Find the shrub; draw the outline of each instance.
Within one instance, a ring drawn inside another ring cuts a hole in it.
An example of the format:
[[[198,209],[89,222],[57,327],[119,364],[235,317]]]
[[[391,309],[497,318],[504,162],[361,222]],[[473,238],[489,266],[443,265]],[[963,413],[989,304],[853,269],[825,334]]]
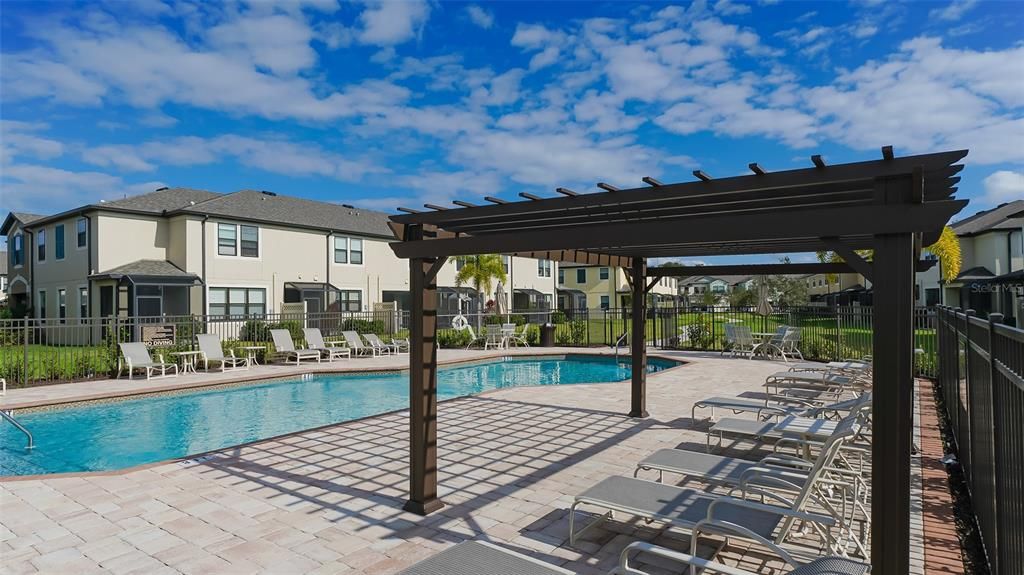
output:
[[[583,320],[575,320],[570,323],[570,342],[574,345],[581,345],[585,342],[587,335],[587,322]]]
[[[551,322],[555,324],[559,324],[566,323],[568,319],[564,311],[560,310],[554,310],[551,315]]]
[[[302,322],[298,320],[285,320],[280,322],[268,325],[267,340],[271,339],[269,332],[270,329],[285,329],[289,332],[293,341],[297,343],[304,340],[304,335],[302,331]]]
[[[248,342],[261,342],[270,340],[269,326],[265,321],[259,320],[247,320],[243,325],[239,333],[239,339]]]
[[[360,334],[371,333],[378,335],[383,335],[389,332],[386,327],[385,321],[381,320],[369,320],[352,318],[347,319],[343,322],[341,331],[354,331]]]
[[[534,324],[531,324],[527,326],[525,337],[529,345],[533,346],[537,346],[540,342],[540,330],[538,326]]]
[[[712,330],[713,324],[705,318],[703,314],[698,314],[694,322],[685,327],[690,347],[698,349],[709,349],[714,342],[713,332]]]
[[[442,348],[464,348],[470,344],[471,338],[469,330],[464,330],[447,329],[443,330],[438,330],[437,335],[438,346]]]

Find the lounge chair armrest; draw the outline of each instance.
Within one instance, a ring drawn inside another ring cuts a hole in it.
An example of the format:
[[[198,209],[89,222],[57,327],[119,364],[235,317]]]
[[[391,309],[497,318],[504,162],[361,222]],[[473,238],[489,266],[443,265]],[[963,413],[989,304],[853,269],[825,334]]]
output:
[[[784,454],[777,453],[764,456],[759,462],[759,464],[772,466],[773,465],[779,466],[798,467],[809,469],[813,467],[813,463],[797,457]]]
[[[753,510],[776,514],[803,520],[815,522],[830,526],[835,524],[835,519],[829,516],[813,513],[798,511],[773,505],[762,504],[757,502],[725,496],[716,498],[708,507],[707,519],[714,520],[714,512],[719,505],[728,505],[746,508]]]
[[[325,340],[325,344],[329,347],[348,347],[347,341],[343,339],[341,340]]]
[[[791,468],[787,469],[765,466],[756,466],[744,470],[740,477],[741,483],[755,476],[767,476],[791,479],[799,481],[807,480],[808,474],[793,470]]]
[[[647,542],[638,541],[630,544],[621,552],[619,564],[612,572],[617,575],[647,575],[646,573],[630,567],[628,563],[630,554],[646,553],[683,564],[699,568],[709,573],[717,573],[723,575],[752,575],[748,571],[707,560],[687,554],[657,546]]]

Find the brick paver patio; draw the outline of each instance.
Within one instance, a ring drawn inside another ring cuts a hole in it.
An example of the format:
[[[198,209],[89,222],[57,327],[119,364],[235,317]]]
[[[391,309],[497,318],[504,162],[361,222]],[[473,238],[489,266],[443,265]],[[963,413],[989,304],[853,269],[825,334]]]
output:
[[[629,383],[515,388],[441,403],[439,410],[440,492],[446,508],[425,518],[401,511],[406,494],[407,414],[393,413],[219,452],[200,461],[174,462],[126,472],[0,482],[0,569],[4,573],[393,573],[445,547],[467,539],[486,539],[584,574],[608,572],[627,543],[642,538],[676,549],[688,549],[688,536],[653,526],[610,523],[592,531],[575,548],[567,544],[567,510],[575,494],[610,474],[631,474],[637,460],[661,446],[704,450],[704,432],[692,429],[689,406],[696,400],[713,395],[756,393],[765,376],[783,366],[774,362],[722,359],[716,354],[667,353],[691,363],[649,377],[649,419],[628,419]],[[780,573],[778,561],[743,544],[726,547],[719,559],[765,574]],[[75,397],[74,387],[54,386],[32,390],[14,390],[4,399],[7,405]],[[482,356],[480,352],[445,352],[442,361]],[[654,575],[673,572],[656,562],[644,566]],[[79,394],[97,393],[97,383],[80,384]],[[382,367],[408,361],[402,357],[373,364]]]

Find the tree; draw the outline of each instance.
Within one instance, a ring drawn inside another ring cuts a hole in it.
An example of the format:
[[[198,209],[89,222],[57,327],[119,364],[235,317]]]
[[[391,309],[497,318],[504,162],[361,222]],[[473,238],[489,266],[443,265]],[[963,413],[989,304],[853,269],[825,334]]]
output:
[[[751,307],[757,305],[757,293],[753,290],[746,289],[745,287],[738,287],[728,294],[729,303],[731,307]]]
[[[771,276],[763,276],[756,281],[763,281],[769,296],[776,304],[787,307],[791,307],[805,305],[808,301],[807,287],[803,278],[786,275],[775,275]],[[780,261],[785,264],[791,263],[789,257],[784,257]]]
[[[711,307],[717,305],[718,301],[718,296],[708,288],[702,295],[701,299],[704,306]]]
[[[486,294],[492,293],[495,281],[506,282],[506,275],[501,255],[485,254],[473,256],[461,256],[456,259],[462,267],[456,273],[455,282],[458,287],[467,284],[471,285],[481,299],[481,309],[485,308],[483,305]]]

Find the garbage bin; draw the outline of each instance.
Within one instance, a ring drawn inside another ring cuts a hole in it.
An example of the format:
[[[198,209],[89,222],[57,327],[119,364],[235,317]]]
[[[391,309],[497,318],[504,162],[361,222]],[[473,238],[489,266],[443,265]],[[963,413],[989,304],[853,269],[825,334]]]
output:
[[[555,327],[552,323],[548,322],[540,326],[540,347],[554,347],[555,343]]]

